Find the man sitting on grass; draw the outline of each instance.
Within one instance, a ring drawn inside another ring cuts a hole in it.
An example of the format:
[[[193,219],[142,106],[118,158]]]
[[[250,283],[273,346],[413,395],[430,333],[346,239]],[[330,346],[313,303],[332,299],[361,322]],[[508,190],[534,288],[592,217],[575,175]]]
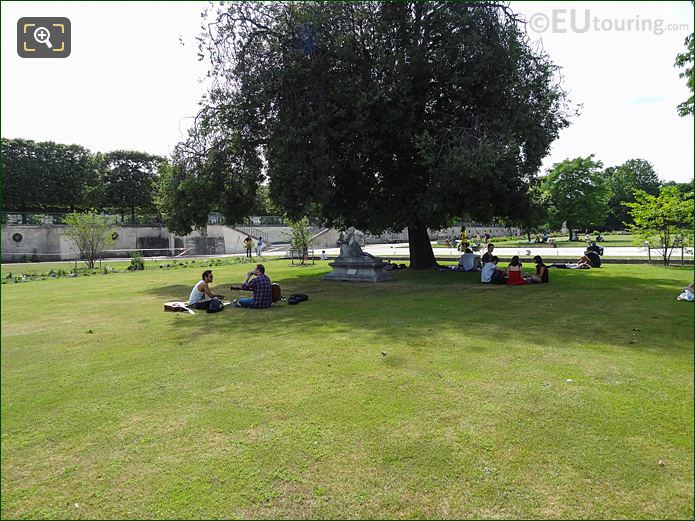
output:
[[[480,259],[477,255],[472,252],[471,248],[466,248],[464,253],[461,257],[458,264],[462,267],[464,271],[481,271]]]
[[[491,260],[493,256],[493,252],[495,247],[493,243],[488,243],[487,245],[487,249],[486,253],[484,253],[482,257],[481,262],[483,266],[488,263],[492,261]]]
[[[246,279],[242,284],[242,288],[246,290],[253,290],[253,298],[240,298],[234,302],[235,307],[254,308],[258,309],[271,307],[272,303],[272,287],[270,279],[265,274],[265,267],[261,264],[257,264],[255,269],[247,273]],[[256,276],[253,280],[248,280],[253,276]]]
[[[209,285],[213,280],[213,275],[211,270],[207,270],[202,273],[202,280],[195,284],[189,296],[188,306],[197,309],[203,309],[207,310],[213,300],[214,299],[223,300],[223,295],[219,294],[215,294],[210,290]]]

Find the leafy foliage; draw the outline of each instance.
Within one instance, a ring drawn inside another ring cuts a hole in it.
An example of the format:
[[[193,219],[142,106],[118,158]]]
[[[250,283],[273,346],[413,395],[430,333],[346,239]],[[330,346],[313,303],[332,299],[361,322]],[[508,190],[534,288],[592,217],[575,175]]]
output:
[[[121,150],[108,153],[102,157],[105,168],[103,176],[104,190],[104,206],[121,210],[130,209],[132,222],[135,223],[135,208],[146,211],[154,209],[153,198],[158,176],[159,167],[164,162],[163,158],[142,152]]]
[[[679,116],[688,116],[694,114],[695,99],[694,95],[695,91],[695,73],[693,66],[695,59],[695,33],[691,33],[685,40],[686,52],[678,54],[674,66],[685,69],[679,75],[680,78],[686,78],[688,88],[690,89],[691,95],[689,99],[679,104],[677,108]]]
[[[132,253],[130,266],[128,268],[129,271],[137,271],[145,269],[144,256],[141,251],[133,251]]]
[[[261,173],[261,160],[266,162],[272,198],[294,219],[311,213],[313,208],[330,225],[342,228],[352,225],[369,232],[409,229],[412,267],[435,265],[426,230],[444,226],[463,214],[480,220],[509,215],[516,207],[509,202],[527,198],[527,189],[560,129],[568,124],[566,97],[558,82],[557,69],[544,54],[531,46],[514,13],[505,5],[438,2],[294,3],[233,2],[206,12],[206,31],[200,38],[201,57],[208,56],[214,85],[204,100],[195,130],[179,150],[180,171],[172,187],[198,189],[215,194],[198,201],[205,209],[222,206],[236,211],[252,202]],[[171,223],[200,225],[193,211],[180,204],[169,206]],[[210,155],[223,143],[225,162],[217,162]],[[235,207],[223,204],[224,197],[234,197]],[[228,167],[235,157],[239,167]]]
[[[635,192],[636,200],[624,204],[629,208],[634,224],[630,228],[638,243],[649,241],[650,245],[658,250],[662,256],[664,265],[668,265],[673,249],[683,243],[692,241],[693,235],[693,193],[683,194],[675,186],[666,186],[661,188],[659,194],[655,196],[642,191]]]
[[[30,140],[2,138],[2,162],[3,208],[7,210],[30,211],[52,210],[70,208],[85,209],[97,203],[100,196],[98,166],[90,151],[78,145],[65,145],[52,142],[35,142]]]
[[[270,188],[266,185],[262,185],[257,188],[253,211],[254,215],[265,216],[274,216],[281,215],[282,213],[275,202],[272,199],[270,195]]]
[[[156,200],[168,229],[179,235],[187,235],[194,229],[201,229],[206,226],[209,211],[218,211],[222,213],[227,223],[238,223],[253,211],[259,183],[262,179],[260,157],[252,151],[243,148],[237,135],[203,134],[194,128],[186,142],[180,143],[174,151],[171,166],[167,165],[162,169],[159,191]]]
[[[605,172],[610,190],[610,198],[608,202],[609,212],[606,221],[606,226],[611,229],[618,230],[629,224],[633,224],[632,218],[627,208],[623,203],[635,201],[634,191],[641,190],[652,195],[658,194],[661,183],[651,164],[647,161],[642,159],[631,159],[617,167],[609,167]]]
[[[542,181],[542,188],[546,193],[549,206],[549,215],[551,223],[558,228],[565,221],[569,230],[576,228],[595,228],[603,223],[607,213],[607,204],[609,197],[609,189],[602,172],[603,166],[600,161],[594,160],[594,155],[572,159],[568,159],[554,165],[550,172]]]
[[[105,216],[100,215],[93,211],[83,213],[72,213],[65,218],[65,223],[69,226],[64,234],[73,241],[82,258],[90,269],[94,268],[95,261],[100,258],[101,254],[107,247],[113,243],[112,233],[113,228],[108,222]]]
[[[293,233],[292,238],[292,247],[300,253],[302,264],[306,260],[307,252],[312,243],[312,238],[309,229],[309,221],[306,216],[296,221],[291,221],[290,224]]]

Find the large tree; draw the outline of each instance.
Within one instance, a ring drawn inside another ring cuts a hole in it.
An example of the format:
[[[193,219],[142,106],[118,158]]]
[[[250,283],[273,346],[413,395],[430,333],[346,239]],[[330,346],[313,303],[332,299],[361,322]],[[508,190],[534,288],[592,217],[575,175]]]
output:
[[[606,168],[605,173],[610,190],[610,198],[608,202],[609,212],[606,221],[606,226],[613,230],[623,229],[626,224],[633,224],[632,218],[627,208],[623,203],[635,201],[635,191],[640,190],[652,195],[658,194],[661,183],[653,167],[648,161],[641,159],[631,159],[619,166]]]
[[[123,214],[128,210],[131,215],[131,224],[135,224],[135,210],[148,211],[154,210],[154,197],[160,165],[164,162],[163,158],[142,152],[134,151],[119,150],[100,156],[103,162],[104,206],[119,210]]]
[[[2,138],[2,166],[3,210],[11,210],[23,212],[61,211],[67,209],[85,209],[99,204],[100,190],[100,181],[95,157],[86,149],[78,145],[67,145],[50,142],[36,142],[31,140]]]
[[[558,82],[557,69],[544,53],[529,43],[523,24],[506,5],[487,3],[412,2],[326,3],[275,3],[233,2],[208,11],[201,42],[201,56],[208,56],[214,85],[204,100],[193,137],[210,145],[231,139],[243,165],[251,166],[251,156],[265,162],[272,196],[292,218],[300,218],[315,206],[328,225],[343,227],[353,225],[371,233],[408,228],[412,268],[436,265],[426,229],[441,228],[464,214],[479,220],[510,216],[511,202],[526,198],[528,187],[559,130],[568,124],[566,97]],[[194,148],[200,163],[178,181],[179,186],[220,175],[205,156],[205,147],[191,145],[190,138],[183,148]],[[242,192],[246,181],[261,178],[260,168],[247,170],[240,187],[234,184],[227,189]],[[215,196],[209,203],[222,206]],[[189,157],[180,161],[190,166]]]
[[[548,175],[543,178],[542,185],[543,190],[546,194],[551,221],[556,227],[565,221],[572,240],[572,229],[598,227],[602,225],[607,213],[607,203],[609,196],[609,189],[603,173],[603,166],[601,162],[596,160],[591,156],[568,159],[554,165]]]

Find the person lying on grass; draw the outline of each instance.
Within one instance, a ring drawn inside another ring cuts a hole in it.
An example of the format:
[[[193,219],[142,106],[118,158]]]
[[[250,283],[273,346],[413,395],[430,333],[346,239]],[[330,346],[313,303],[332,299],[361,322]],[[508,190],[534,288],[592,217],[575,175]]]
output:
[[[234,301],[234,305],[238,307],[262,309],[263,308],[270,308],[272,304],[272,287],[270,279],[265,274],[265,266],[259,263],[252,271],[248,272],[245,280],[242,284],[242,289],[253,291],[253,298],[241,298]],[[253,275],[255,278],[250,280]]]
[[[537,255],[533,259],[536,264],[536,274],[525,278],[526,283],[549,283],[549,275],[548,268],[543,262],[542,257]]]
[[[202,279],[194,285],[189,297],[188,306],[197,309],[208,309],[213,299],[217,299],[221,301],[223,299],[223,295],[213,293],[210,288],[209,285],[213,280],[212,270],[207,270],[202,273]]]

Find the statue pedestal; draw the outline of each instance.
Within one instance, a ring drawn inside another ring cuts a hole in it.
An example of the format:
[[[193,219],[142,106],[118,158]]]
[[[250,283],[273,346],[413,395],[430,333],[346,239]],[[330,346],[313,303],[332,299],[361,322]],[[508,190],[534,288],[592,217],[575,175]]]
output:
[[[392,280],[393,276],[391,272],[384,271],[384,266],[388,265],[380,259],[374,258],[370,258],[338,257],[335,261],[328,264],[334,270],[322,278],[326,280],[350,281],[355,282],[379,282]]]

